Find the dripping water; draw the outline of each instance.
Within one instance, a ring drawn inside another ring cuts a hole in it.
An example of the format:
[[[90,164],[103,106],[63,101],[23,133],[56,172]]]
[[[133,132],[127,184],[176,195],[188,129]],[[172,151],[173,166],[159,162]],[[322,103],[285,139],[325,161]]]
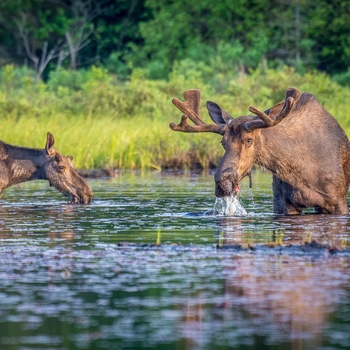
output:
[[[240,202],[238,196],[236,195],[233,195],[221,198],[216,198],[216,200],[214,206],[214,214],[218,215],[231,216],[246,216],[247,214],[246,210]]]

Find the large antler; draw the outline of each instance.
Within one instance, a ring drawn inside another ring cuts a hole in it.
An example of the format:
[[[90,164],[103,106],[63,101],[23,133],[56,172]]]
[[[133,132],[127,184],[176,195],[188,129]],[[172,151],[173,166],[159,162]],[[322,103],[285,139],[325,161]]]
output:
[[[210,124],[203,122],[199,115],[200,95],[200,91],[196,89],[191,90],[186,90],[183,94],[185,101],[183,102],[176,98],[173,98],[172,103],[180,110],[184,113],[179,124],[171,123],[169,125],[172,130],[192,133],[197,132],[212,132],[217,133],[223,135],[224,131],[224,125]],[[196,125],[191,125],[187,122],[189,118]]]
[[[246,129],[252,130],[256,128],[267,127],[275,126],[276,125],[289,115],[294,105],[299,98],[301,94],[300,90],[293,88],[287,88],[286,94],[285,101],[279,103],[275,106],[270,109],[268,114],[252,106],[249,107],[249,111],[259,116],[262,120],[263,124],[257,122],[247,123]]]

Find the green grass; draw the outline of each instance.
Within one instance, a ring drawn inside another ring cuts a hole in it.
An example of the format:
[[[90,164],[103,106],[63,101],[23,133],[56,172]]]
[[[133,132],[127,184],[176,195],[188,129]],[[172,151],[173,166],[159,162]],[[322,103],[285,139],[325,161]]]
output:
[[[190,168],[195,165],[206,168],[217,163],[223,153],[219,135],[209,134],[185,134],[172,131],[169,127],[169,122],[179,122],[182,114],[170,103],[173,97],[182,98],[182,91],[195,87],[202,91],[201,115],[204,120],[210,122],[205,107],[205,100],[214,100],[235,117],[248,113],[248,106],[253,105],[261,109],[267,108],[283,99],[286,88],[291,86],[313,93],[331,114],[335,116],[349,135],[350,131],[350,88],[341,86],[322,73],[314,72],[303,75],[298,74],[291,68],[262,72],[258,70],[248,75],[239,75],[232,71],[224,76],[198,72],[192,72],[181,67],[181,71],[175,70],[168,81],[156,81],[147,79],[142,72],[136,70],[129,82],[122,82],[102,69],[96,68],[80,74],[80,84],[77,88],[70,80],[77,73],[63,74],[60,81],[55,75],[47,83],[33,81],[30,72],[7,66],[0,71],[0,87],[1,139],[7,143],[30,147],[43,148],[46,141],[46,134],[49,130],[55,137],[57,149],[65,155],[73,155],[76,168],[159,169],[166,167]]]

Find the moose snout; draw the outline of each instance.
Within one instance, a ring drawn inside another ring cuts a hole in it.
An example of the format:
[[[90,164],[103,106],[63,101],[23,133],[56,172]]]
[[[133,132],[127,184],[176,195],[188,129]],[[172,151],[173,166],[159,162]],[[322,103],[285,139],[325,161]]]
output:
[[[80,203],[83,204],[91,204],[93,196],[91,195],[82,195],[84,196],[80,197]]]
[[[76,195],[70,196],[71,200],[71,204],[91,204],[92,200],[92,195],[88,195],[82,194],[84,195]]]
[[[218,168],[218,171],[216,172],[214,177],[216,186],[215,189],[215,196],[220,198],[230,196],[235,193],[239,191],[238,190],[237,176],[233,169],[234,168],[227,168],[221,171]]]
[[[79,198],[79,202],[82,204],[91,204],[93,196],[92,190],[88,184],[86,184],[86,186],[83,192],[79,193],[78,194]]]
[[[92,201],[93,197],[93,193],[91,188],[87,182],[86,183],[85,179],[81,178],[80,185],[74,189],[71,190],[69,196],[71,200],[71,204],[90,204]]]

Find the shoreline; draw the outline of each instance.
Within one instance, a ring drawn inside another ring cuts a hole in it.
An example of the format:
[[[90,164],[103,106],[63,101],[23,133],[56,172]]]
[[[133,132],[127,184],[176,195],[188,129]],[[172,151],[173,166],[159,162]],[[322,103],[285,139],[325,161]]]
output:
[[[206,174],[213,175],[215,171],[215,168],[204,169],[200,167],[196,167],[189,169],[179,169],[173,168],[151,169],[143,170],[139,169],[133,170],[114,169],[108,168],[84,169],[75,169],[78,174],[82,177],[86,179],[90,179],[117,178],[121,173],[130,171],[137,172],[147,171],[148,172],[157,172],[166,175],[180,176],[185,175],[195,175]]]

